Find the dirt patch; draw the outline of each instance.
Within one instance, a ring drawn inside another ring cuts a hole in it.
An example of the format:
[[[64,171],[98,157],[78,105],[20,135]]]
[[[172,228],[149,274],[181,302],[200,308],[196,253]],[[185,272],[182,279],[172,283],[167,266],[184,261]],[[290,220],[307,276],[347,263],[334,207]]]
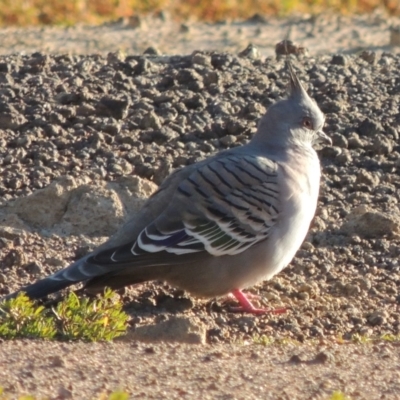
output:
[[[29,392],[54,398],[89,398],[100,392],[123,387],[139,398],[200,398],[217,398],[326,399],[335,389],[359,399],[397,398],[399,357],[398,346],[386,343],[368,346],[333,346],[339,337],[399,335],[399,239],[398,235],[399,149],[398,88],[400,57],[382,50],[396,49],[389,26],[399,22],[374,15],[370,17],[323,17],[314,21],[306,18],[225,24],[193,24],[186,28],[154,20],[154,28],[121,26],[83,27],[66,30],[55,28],[0,31],[4,38],[0,66],[0,151],[2,164],[0,174],[0,291],[3,295],[63,267],[92,250],[143,201],[174,168],[195,162],[219,150],[246,143],[265,109],[284,94],[287,77],[283,63],[271,56],[275,45],[293,27],[291,37],[310,50],[296,64],[300,77],[327,116],[325,129],[335,146],[320,151],[323,179],[317,215],[306,240],[292,264],[277,278],[251,289],[268,306],[290,308],[285,315],[245,316],[231,313],[225,299],[202,302],[162,283],[151,283],[127,289],[120,293],[131,319],[131,341],[108,344],[61,343],[26,341],[2,342],[0,384],[12,393]],[[141,344],[132,338],[146,331],[159,332],[166,328],[181,342],[205,342],[209,345]],[[275,340],[317,341],[324,344],[269,347],[250,345],[260,334]],[[187,56],[159,56],[158,49],[166,53],[181,53]],[[151,45],[156,47],[143,56],[134,55]],[[13,52],[39,50],[43,53],[25,55]],[[258,46],[238,55],[251,41]],[[233,53],[197,51],[223,48]],[[66,52],[90,55],[53,55]]]
[[[400,347],[391,344],[365,345],[307,345],[299,346],[222,345],[207,346],[203,345],[119,343],[62,343],[26,341],[2,342],[0,357],[0,383],[10,393],[32,393],[51,399],[71,398],[78,399],[92,399],[100,394],[119,389],[126,390],[132,398],[149,399],[261,399],[282,400],[305,399],[329,399],[333,392],[341,391],[354,399],[396,399],[400,390]]]

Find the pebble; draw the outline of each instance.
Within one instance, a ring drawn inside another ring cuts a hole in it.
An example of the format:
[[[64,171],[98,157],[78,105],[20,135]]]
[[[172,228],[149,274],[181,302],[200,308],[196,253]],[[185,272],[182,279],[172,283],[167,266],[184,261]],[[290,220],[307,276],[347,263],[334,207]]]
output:
[[[329,362],[333,362],[335,361],[335,357],[334,356],[331,352],[325,350],[320,352],[315,356],[314,362],[315,361],[317,363],[321,363],[323,364]]]
[[[285,94],[288,75],[283,62],[258,56],[253,47],[248,54],[197,51],[181,56],[142,54],[42,55],[43,69],[37,62],[38,57],[28,53],[0,56],[0,164],[0,238],[0,295],[30,280],[30,272],[42,275],[55,271],[73,259],[77,249],[83,248],[85,253],[114,231],[129,211],[136,210],[174,168],[190,164],[220,150],[246,143],[255,131],[259,119],[271,103]],[[309,94],[325,108],[326,122],[324,130],[333,140],[333,147],[318,150],[322,168],[322,179],[317,215],[305,243],[290,266],[272,280],[255,289],[266,302],[290,307],[288,314],[261,316],[250,322],[232,323],[237,317],[221,306],[219,310],[190,301],[169,300],[169,312],[201,316],[193,325],[203,327],[194,336],[198,342],[207,341],[206,332],[215,332],[212,341],[248,340],[256,331],[307,338],[368,332],[375,335],[387,332],[398,334],[397,314],[389,307],[399,296],[400,216],[398,210],[399,177],[398,114],[399,100],[395,95],[400,77],[400,55],[387,53],[378,68],[371,54],[303,57],[294,63],[301,80],[307,82]],[[126,297],[136,301],[142,319],[138,326],[155,325],[157,333],[165,327],[146,310],[155,310],[158,286],[149,285],[151,296],[145,302],[140,292]],[[185,342],[186,326],[192,327],[192,322],[183,321],[179,335]],[[224,316],[216,327],[215,314]],[[380,67],[387,67],[387,75],[382,74]],[[81,218],[84,210],[89,219]],[[128,179],[137,179],[136,185]]]
[[[134,331],[123,338],[123,340],[135,340],[146,342],[158,342],[162,341],[165,342],[178,343],[201,344],[205,344],[205,336],[206,332],[204,326],[201,322],[194,318],[174,317],[170,317],[168,320],[153,324],[137,327]]]

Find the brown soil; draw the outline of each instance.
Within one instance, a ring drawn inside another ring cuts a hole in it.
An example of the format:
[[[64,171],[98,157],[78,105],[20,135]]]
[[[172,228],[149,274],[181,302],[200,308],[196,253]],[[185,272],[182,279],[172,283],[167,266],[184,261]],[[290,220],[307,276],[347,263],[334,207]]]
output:
[[[53,399],[92,399],[101,394],[119,389],[127,391],[134,399],[269,399],[273,400],[318,399],[329,399],[334,392],[341,391],[353,399],[400,399],[400,348],[397,344],[384,343],[373,345],[343,345],[327,344],[294,346],[290,345],[273,346],[249,345],[218,345],[214,346],[166,344],[148,345],[135,342],[93,343],[66,343],[31,341],[2,342],[0,357],[0,381],[9,393],[34,393],[38,396]]]
[[[264,346],[252,343],[235,343],[236,337],[223,343],[203,345],[141,343],[131,338],[113,343],[65,343],[24,340],[20,341],[5,341],[0,344],[0,386],[12,396],[27,393],[52,399],[92,399],[100,394],[119,389],[128,391],[132,398],[143,399],[327,399],[336,391],[341,391],[353,399],[400,399],[400,347],[395,343],[357,344],[338,345],[333,337],[317,343]],[[55,28],[10,29],[0,30],[1,54],[39,51],[51,53],[105,53],[116,50],[115,43],[123,52],[138,53],[151,46],[166,54],[189,54],[195,50],[225,50],[236,52],[242,50],[251,42],[255,43],[263,56],[272,55],[275,43],[286,36],[290,24],[283,20],[271,20],[264,23],[245,22],[220,25],[196,24],[180,26],[172,22],[151,21],[145,19],[136,26],[113,24],[101,27],[61,29]],[[391,39],[390,26],[400,22],[377,15],[349,19],[341,17],[299,18],[291,32],[291,37],[309,49],[310,54],[323,54],[339,52],[353,53],[363,49],[383,51],[396,49],[396,36]],[[41,257],[43,261],[53,258],[72,258],[71,250],[84,245],[75,239],[56,240],[48,257]],[[25,256],[27,251],[42,253],[44,239],[29,236],[26,244],[22,243]],[[246,329],[247,324],[259,324],[258,318],[242,319],[238,318],[237,324]],[[18,276],[18,282],[9,277],[13,288],[27,280],[27,276]],[[204,312],[204,306],[191,303],[193,315],[199,314],[199,306]],[[174,311],[187,303],[175,304],[173,298],[168,298]],[[211,318],[224,318],[224,314],[212,313]],[[134,322],[140,326],[140,315]]]

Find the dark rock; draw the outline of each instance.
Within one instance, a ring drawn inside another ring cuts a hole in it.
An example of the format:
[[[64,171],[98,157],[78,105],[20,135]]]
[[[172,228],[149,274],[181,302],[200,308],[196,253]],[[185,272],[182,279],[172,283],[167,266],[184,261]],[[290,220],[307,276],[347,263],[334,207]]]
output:
[[[130,101],[126,99],[122,100],[108,97],[103,97],[97,105],[97,111],[98,115],[105,116],[103,115],[110,116],[118,120],[127,117],[128,108],[130,104]]]
[[[372,136],[376,135],[381,132],[383,132],[383,128],[381,124],[378,122],[369,118],[365,118],[361,123],[358,128],[359,133],[364,136]]]
[[[340,54],[332,56],[331,63],[331,64],[335,65],[346,66],[348,63],[349,62],[347,57],[345,55]]]
[[[359,57],[368,62],[368,63],[373,65],[374,64],[377,62],[377,56],[376,52],[372,51],[364,50],[364,51],[360,53]]]

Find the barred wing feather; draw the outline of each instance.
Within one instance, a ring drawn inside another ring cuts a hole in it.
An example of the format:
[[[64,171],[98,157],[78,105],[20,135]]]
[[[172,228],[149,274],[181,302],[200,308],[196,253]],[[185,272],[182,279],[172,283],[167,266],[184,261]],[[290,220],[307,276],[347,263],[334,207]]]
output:
[[[128,263],[140,258],[145,260],[147,255],[161,252],[175,259],[180,255],[203,252],[207,252],[213,256],[232,255],[240,253],[257,243],[267,238],[279,215],[279,193],[277,181],[277,164],[263,157],[251,156],[236,156],[232,155],[211,160],[192,172],[187,178],[182,180],[168,205],[153,222],[143,229],[135,241],[114,249],[110,249],[95,255],[89,261],[97,264]]]

